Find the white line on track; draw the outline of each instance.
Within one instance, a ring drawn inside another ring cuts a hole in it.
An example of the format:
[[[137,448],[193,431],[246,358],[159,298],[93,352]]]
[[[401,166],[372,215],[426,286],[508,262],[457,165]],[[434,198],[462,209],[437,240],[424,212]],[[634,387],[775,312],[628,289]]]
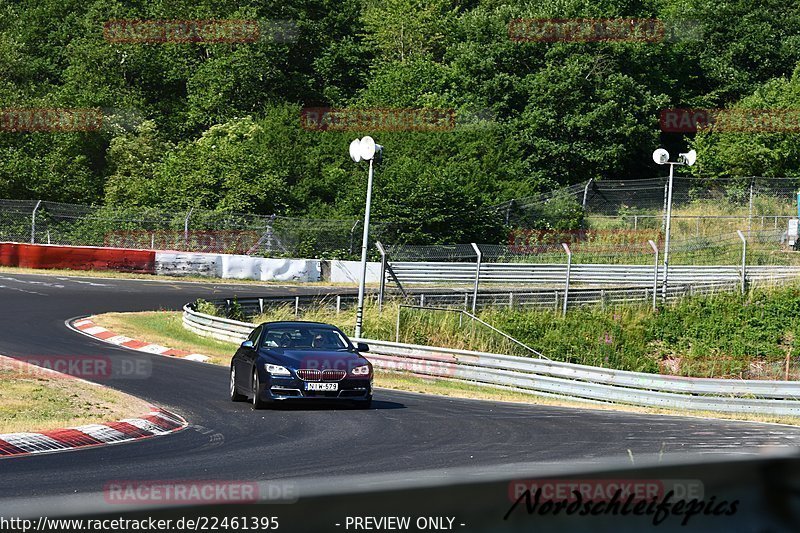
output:
[[[14,287],[10,287],[5,285],[0,285],[0,289],[6,289],[14,291],[23,292],[23,293],[39,295],[44,296],[48,296],[47,294],[35,291],[31,291],[18,288]]]

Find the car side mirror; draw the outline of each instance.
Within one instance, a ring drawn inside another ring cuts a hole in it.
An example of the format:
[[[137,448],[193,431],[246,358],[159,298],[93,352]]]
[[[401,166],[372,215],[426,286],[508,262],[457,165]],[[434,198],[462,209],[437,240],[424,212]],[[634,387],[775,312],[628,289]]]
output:
[[[254,345],[253,341],[249,340],[245,340],[241,345],[241,348],[252,349],[254,348]]]
[[[358,342],[357,345],[357,351],[362,352],[369,352],[370,349],[368,344],[362,342]]]

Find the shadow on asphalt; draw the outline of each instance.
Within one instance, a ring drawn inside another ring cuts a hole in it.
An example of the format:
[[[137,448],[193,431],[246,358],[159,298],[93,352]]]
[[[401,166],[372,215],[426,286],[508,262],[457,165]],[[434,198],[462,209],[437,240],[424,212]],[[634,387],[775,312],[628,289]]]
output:
[[[370,409],[365,409],[359,408],[347,403],[314,401],[313,403],[300,401],[296,402],[282,401],[267,407],[263,410],[288,411],[361,411],[382,410],[403,409],[407,407],[404,404],[392,401],[378,400],[373,400]]]

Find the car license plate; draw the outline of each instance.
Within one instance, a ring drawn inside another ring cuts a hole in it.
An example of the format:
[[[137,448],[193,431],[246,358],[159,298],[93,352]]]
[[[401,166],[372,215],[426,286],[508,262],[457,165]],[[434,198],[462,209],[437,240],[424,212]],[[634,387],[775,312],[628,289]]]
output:
[[[306,385],[306,390],[313,391],[338,391],[338,383],[331,383],[311,382],[307,382]]]

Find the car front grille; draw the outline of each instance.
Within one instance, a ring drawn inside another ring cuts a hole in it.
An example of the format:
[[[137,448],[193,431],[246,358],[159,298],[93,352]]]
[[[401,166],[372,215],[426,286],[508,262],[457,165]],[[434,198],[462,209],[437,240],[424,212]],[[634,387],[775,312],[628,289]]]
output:
[[[343,380],[347,373],[343,370],[324,370],[322,373],[322,381],[338,381]]]
[[[298,376],[301,380],[308,381],[320,381],[321,372],[316,369],[300,369],[296,371]]]
[[[316,369],[299,369],[296,373],[301,380],[306,381],[339,381],[345,378],[347,374],[345,370],[337,370],[327,369],[323,371]]]

